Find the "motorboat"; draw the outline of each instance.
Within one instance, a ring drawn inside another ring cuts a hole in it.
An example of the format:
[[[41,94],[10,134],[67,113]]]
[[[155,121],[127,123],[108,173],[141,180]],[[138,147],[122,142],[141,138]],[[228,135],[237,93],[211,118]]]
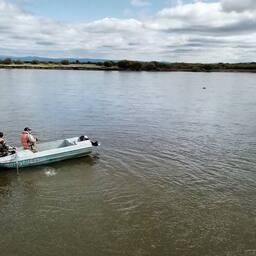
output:
[[[40,143],[36,145],[36,152],[32,152],[31,150],[25,150],[22,148],[17,148],[15,153],[10,155],[5,156],[0,158],[0,168],[20,168],[34,166],[43,165],[65,160],[70,159],[82,157],[87,155],[91,153],[94,146],[99,146],[99,143],[96,141],[92,141],[86,136],[77,137],[60,140],[53,141],[49,142]],[[81,137],[84,138],[82,141]]]

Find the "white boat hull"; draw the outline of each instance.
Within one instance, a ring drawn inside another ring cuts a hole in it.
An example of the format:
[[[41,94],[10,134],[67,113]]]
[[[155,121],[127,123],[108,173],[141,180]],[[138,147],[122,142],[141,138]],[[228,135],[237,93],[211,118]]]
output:
[[[18,149],[16,154],[0,158],[0,168],[15,168],[19,167],[20,168],[34,166],[43,165],[65,160],[69,159],[82,157],[91,153],[92,151],[92,144],[90,140],[82,141],[78,141],[78,138],[72,138],[70,139],[62,140],[51,142],[46,143],[38,144],[38,152],[34,153],[29,150]]]

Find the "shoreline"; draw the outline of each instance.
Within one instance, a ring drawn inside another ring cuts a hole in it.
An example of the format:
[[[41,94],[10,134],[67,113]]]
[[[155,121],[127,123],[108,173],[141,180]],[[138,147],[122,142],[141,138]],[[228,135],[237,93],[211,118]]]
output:
[[[197,73],[201,72],[206,73],[256,73],[256,69],[251,69],[235,68],[237,69],[227,68],[224,69],[220,68],[214,68],[210,70],[206,70],[202,69],[195,70],[191,68],[184,68],[170,67],[169,69],[147,70],[138,70],[124,69],[120,68],[117,66],[107,67],[103,65],[91,64],[70,64],[66,65],[60,64],[32,64],[28,63],[30,64],[0,64],[0,69],[21,69],[28,70],[26,69],[45,70],[64,70],[97,71],[120,71],[147,72],[190,72]]]
[[[0,69],[28,69],[55,70],[90,70],[109,71],[119,71],[119,68],[117,67],[112,67],[108,68],[103,66],[99,66],[95,64],[70,64],[68,65],[54,64],[12,64],[8,65],[4,64],[0,64]]]

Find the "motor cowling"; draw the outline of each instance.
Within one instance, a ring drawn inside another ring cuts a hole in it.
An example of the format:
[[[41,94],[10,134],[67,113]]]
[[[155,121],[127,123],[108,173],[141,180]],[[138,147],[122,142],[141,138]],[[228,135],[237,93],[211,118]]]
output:
[[[94,146],[96,147],[100,145],[98,141],[91,141],[93,147]]]
[[[95,147],[100,146],[100,143],[97,141],[95,141],[90,140],[90,139],[90,138],[84,135],[83,135],[79,137],[78,140],[79,142],[86,141],[88,141],[89,139],[91,143],[93,147],[94,145]]]

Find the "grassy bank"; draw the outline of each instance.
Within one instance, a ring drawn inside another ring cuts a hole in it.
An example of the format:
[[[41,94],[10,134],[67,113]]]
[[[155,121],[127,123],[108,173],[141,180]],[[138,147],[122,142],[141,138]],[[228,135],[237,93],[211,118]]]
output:
[[[3,69],[39,69],[66,70],[118,70],[118,68],[116,67],[107,67],[101,66],[94,64],[69,64],[67,65],[57,64],[39,63],[41,64],[24,63],[26,64],[0,64],[0,68]]]
[[[5,69],[43,69],[76,70],[95,70],[112,71],[116,70],[121,71],[155,71],[172,72],[176,71],[195,72],[256,72],[256,62],[248,63],[238,63],[234,64],[226,63],[211,64],[189,63],[175,63],[151,62],[144,62],[124,60],[120,61],[108,61],[92,63],[80,63],[78,60],[74,62],[70,62],[67,60],[63,60],[59,62],[40,62],[35,60],[28,62],[24,62],[17,60],[6,59],[4,60],[0,60],[0,68]]]

